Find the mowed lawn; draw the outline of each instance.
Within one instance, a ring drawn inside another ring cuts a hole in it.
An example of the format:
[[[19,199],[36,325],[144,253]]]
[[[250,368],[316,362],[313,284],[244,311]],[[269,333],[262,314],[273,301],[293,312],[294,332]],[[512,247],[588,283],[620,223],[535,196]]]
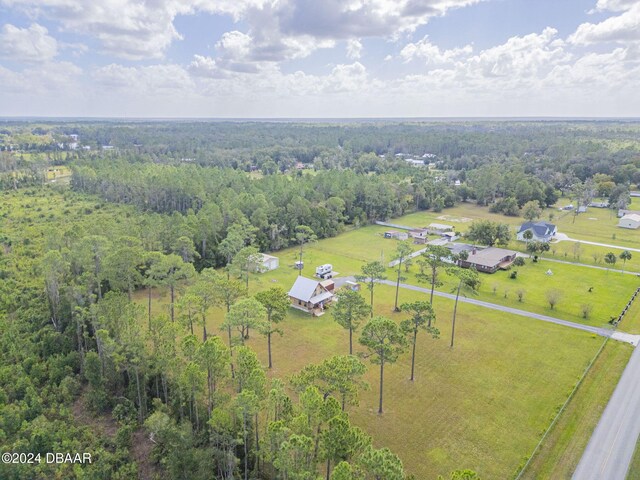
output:
[[[598,326],[608,326],[608,322],[612,316],[618,316],[640,283],[635,276],[572,265],[560,264],[541,260],[535,263],[528,258],[524,266],[489,274],[479,273],[482,283],[476,295],[469,296],[481,300],[580,323]],[[457,285],[456,279],[444,273],[440,278],[442,285],[436,289],[451,293]],[[415,278],[419,268],[413,266],[405,282],[430,288],[429,284],[421,283]],[[547,300],[547,292],[553,290],[560,292],[560,300],[552,310]],[[592,305],[592,310],[587,319],[583,318],[582,305]],[[517,299],[519,290],[524,292],[522,302]],[[516,279],[511,279],[510,274],[514,271],[518,271]],[[546,274],[550,269],[552,274]],[[390,271],[389,278],[394,273]]]
[[[543,212],[542,219],[549,222],[549,214],[553,215],[551,222],[558,226],[558,231],[578,240],[589,241],[628,248],[640,248],[640,230],[630,230],[617,227],[618,219],[615,210],[592,208],[574,218],[573,212],[562,212],[555,208],[548,208]],[[482,207],[472,203],[462,203],[457,206],[438,213],[428,211],[409,214],[391,222],[412,227],[424,227],[433,222],[453,225],[456,231],[463,233],[467,232],[472,221],[483,219],[510,224],[514,238],[508,248],[526,252],[525,244],[515,240],[515,232],[525,220],[521,217],[508,217],[501,214],[490,213],[487,207]],[[577,248],[575,241],[552,242],[550,252],[545,252],[544,256],[566,261],[589,264],[606,267],[603,256],[610,251],[619,255],[623,250],[599,246],[589,245],[581,242]],[[624,268],[628,270],[640,272],[640,252],[632,252],[632,259],[623,264],[619,258],[614,268]],[[640,208],[640,200],[635,198],[629,209]],[[559,204],[564,205],[570,202],[562,198]]]
[[[453,302],[446,299],[436,299],[437,325],[441,330],[441,338],[433,339],[421,334],[418,340],[415,383],[409,382],[410,356],[408,352],[395,364],[385,368],[385,414],[377,416],[378,367],[368,363],[367,379],[372,389],[362,393],[359,407],[348,407],[352,420],[371,434],[377,446],[387,446],[400,455],[408,471],[423,479],[435,478],[457,468],[473,468],[485,478],[509,478],[532,450],[557,409],[564,401],[601,343],[601,339],[583,332],[465,304],[459,306],[454,349],[449,348]],[[282,326],[285,336],[273,339],[274,368],[269,375],[286,379],[307,364],[320,361],[332,355],[348,353],[348,334],[332,320],[330,312],[317,319],[292,309]],[[251,276],[250,293],[275,285],[288,289],[298,273],[286,264],[295,251],[278,252],[282,265],[277,271]],[[376,286],[376,312],[399,321],[405,314],[393,313],[394,287]],[[256,350],[262,362],[267,364],[266,339],[253,331],[247,343]],[[223,318],[222,309],[211,311],[208,323],[208,332],[227,336],[219,328]],[[313,246],[304,257],[307,265],[317,265],[326,254]],[[334,267],[346,274],[356,273],[362,262],[345,260]],[[423,294],[402,290],[400,302],[426,298]],[[166,311],[166,296],[153,302],[155,311]],[[144,292],[139,292],[140,300],[144,302]]]
[[[545,261],[535,263],[528,259],[524,267],[514,267],[509,271],[499,271],[494,274],[479,273],[482,283],[478,292],[472,298],[581,323],[606,327],[612,316],[618,316],[640,282],[636,276],[578,266]],[[385,238],[381,235],[387,228],[378,226],[370,226],[346,232],[335,238],[325,239],[306,246],[303,257],[305,265],[303,275],[312,277],[316,266],[328,263],[342,276],[359,274],[362,265],[367,261],[382,260],[385,265],[392,260],[399,241]],[[300,254],[295,248],[274,253],[280,258],[280,268],[257,281],[264,282],[276,280],[285,282],[284,286],[287,290],[296,274],[292,267]],[[419,269],[415,258],[408,274],[403,272],[404,282],[429,288],[430,284],[419,282],[416,277]],[[436,289],[451,294],[457,283],[444,270],[439,280],[444,284]],[[558,290],[562,294],[553,311],[547,302],[546,295],[549,290]],[[582,307],[585,303],[593,307],[587,319],[583,318]],[[395,280],[397,274],[394,269],[387,269],[388,280]],[[523,302],[518,301],[517,293],[520,289],[524,291]],[[513,269],[519,271],[516,279],[508,278]],[[416,214],[395,219],[397,223],[404,224],[406,218]],[[422,245],[413,245],[414,249],[424,248]],[[553,275],[546,275],[550,269]]]

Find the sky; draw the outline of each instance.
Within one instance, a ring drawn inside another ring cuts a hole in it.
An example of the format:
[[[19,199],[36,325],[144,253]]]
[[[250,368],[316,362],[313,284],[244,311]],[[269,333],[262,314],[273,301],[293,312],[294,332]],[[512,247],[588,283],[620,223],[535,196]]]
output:
[[[274,118],[452,117],[640,117],[640,0],[0,0],[0,116]]]

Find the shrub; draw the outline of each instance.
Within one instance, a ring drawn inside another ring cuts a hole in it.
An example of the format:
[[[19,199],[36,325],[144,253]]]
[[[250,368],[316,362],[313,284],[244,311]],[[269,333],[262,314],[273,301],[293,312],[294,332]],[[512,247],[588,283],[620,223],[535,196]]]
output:
[[[517,256],[513,263],[516,266],[520,267],[525,265],[525,261],[524,257],[521,257]]]
[[[511,272],[509,276],[510,279],[517,279],[517,276],[518,272],[519,271],[515,270]]]

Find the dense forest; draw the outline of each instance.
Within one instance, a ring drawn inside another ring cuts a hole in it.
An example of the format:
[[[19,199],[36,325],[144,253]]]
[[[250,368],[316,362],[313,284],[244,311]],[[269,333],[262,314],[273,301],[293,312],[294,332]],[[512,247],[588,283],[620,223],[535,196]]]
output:
[[[0,130],[0,353],[0,443],[4,452],[95,451],[96,461],[89,465],[0,465],[0,478],[169,478],[376,479],[407,479],[399,458],[349,421],[349,406],[357,403],[365,364],[355,356],[336,356],[304,369],[292,379],[270,378],[245,340],[248,335],[271,337],[288,306],[286,293],[276,286],[249,297],[249,272],[257,254],[336,235],[346,229],[424,209],[439,211],[470,200],[505,215],[519,215],[527,209],[552,205],[563,195],[583,206],[600,196],[614,209],[628,205],[630,191],[640,180],[640,127],[636,123],[613,122],[309,123],[259,122],[8,122]],[[207,332],[205,319],[214,307],[225,311],[225,332]],[[111,437],[75,420],[94,416],[108,419]],[[70,168],[69,184],[51,183],[46,171],[59,165]],[[169,310],[153,314],[156,288],[169,292]],[[140,435],[150,436],[155,447],[149,452],[140,451]],[[406,158],[425,160],[424,165],[405,162]],[[131,301],[143,293],[144,302]]]

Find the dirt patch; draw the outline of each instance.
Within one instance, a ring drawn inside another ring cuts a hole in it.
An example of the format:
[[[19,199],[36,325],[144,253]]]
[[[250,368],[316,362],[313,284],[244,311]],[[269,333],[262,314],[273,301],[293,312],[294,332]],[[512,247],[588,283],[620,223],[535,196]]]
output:
[[[472,221],[472,219],[465,217],[456,217],[449,215],[442,215],[437,217],[438,220],[442,220],[459,223],[467,223]]]
[[[88,408],[85,398],[86,387],[80,396],[73,404],[71,409],[75,420],[78,425],[86,426],[95,432],[110,439],[114,439],[118,429],[118,424],[110,414],[97,415]],[[154,445],[151,441],[146,431],[141,427],[132,434],[131,443],[131,458],[137,463],[138,469],[138,480],[152,480],[160,477],[161,473],[160,469],[153,463],[151,456],[151,451]]]
[[[151,451],[154,445],[144,428],[140,428],[133,433],[132,438],[132,449],[131,454],[138,467],[138,480],[151,480],[159,477],[161,472],[153,462],[151,456]]]
[[[85,396],[86,390],[83,390],[82,394],[76,400],[73,404],[71,409],[76,422],[80,425],[88,426],[94,431],[113,440],[118,429],[118,423],[109,415],[98,415],[91,411],[86,404]]]

